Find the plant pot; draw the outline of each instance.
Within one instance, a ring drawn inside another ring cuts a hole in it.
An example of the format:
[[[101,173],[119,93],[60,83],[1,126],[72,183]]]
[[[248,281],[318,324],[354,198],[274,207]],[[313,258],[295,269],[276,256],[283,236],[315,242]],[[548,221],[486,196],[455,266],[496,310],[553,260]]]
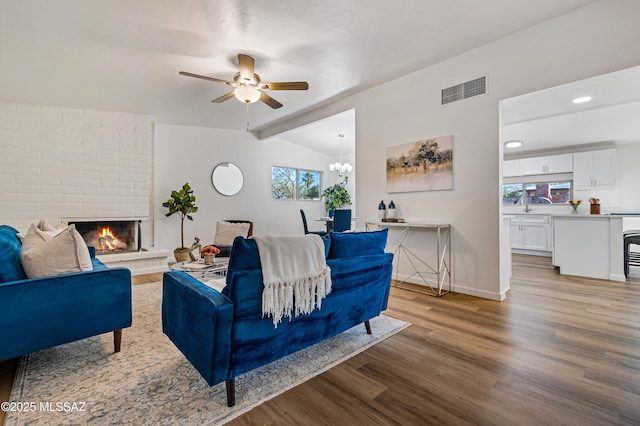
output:
[[[591,204],[590,207],[590,213],[593,214],[600,214],[600,204]]]
[[[174,255],[176,262],[182,262],[189,261],[190,259],[190,251],[188,248],[182,247],[184,248],[178,248],[174,250]]]
[[[204,262],[204,264],[209,265],[213,264],[215,261],[215,255],[205,255],[203,256]]]

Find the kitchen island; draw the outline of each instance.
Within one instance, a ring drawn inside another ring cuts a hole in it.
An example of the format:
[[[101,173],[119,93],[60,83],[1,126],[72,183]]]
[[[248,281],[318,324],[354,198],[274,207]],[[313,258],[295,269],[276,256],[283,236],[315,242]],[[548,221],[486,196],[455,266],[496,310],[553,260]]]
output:
[[[568,214],[553,216],[553,238],[554,242],[553,255],[553,266],[558,267],[561,274],[571,275],[617,281],[626,281],[623,262],[623,215]]]

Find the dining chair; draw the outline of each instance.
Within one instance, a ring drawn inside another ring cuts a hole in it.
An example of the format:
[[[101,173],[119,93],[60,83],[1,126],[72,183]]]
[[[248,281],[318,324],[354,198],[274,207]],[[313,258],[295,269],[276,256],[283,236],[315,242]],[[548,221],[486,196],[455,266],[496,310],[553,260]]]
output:
[[[342,232],[347,231],[351,229],[351,225],[352,211],[351,209],[337,209],[334,211],[333,222],[333,229],[332,227],[333,232]]]
[[[324,236],[328,233],[327,232],[321,231],[309,231],[305,213],[304,214],[304,210],[300,209],[300,212],[303,224],[305,234],[315,234],[320,236]]]

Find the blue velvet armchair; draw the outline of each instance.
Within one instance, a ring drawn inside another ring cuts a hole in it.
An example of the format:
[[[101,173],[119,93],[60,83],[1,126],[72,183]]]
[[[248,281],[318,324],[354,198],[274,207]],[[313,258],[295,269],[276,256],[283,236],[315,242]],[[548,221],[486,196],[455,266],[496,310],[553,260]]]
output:
[[[28,279],[25,275],[20,262],[21,243],[14,228],[2,224],[0,228],[0,361],[22,356],[43,349],[104,333],[114,332],[114,352],[120,351],[122,329],[131,326],[132,320],[131,291],[131,272],[125,268],[108,268],[95,257],[95,250],[90,246],[90,252],[93,270],[40,278]]]
[[[227,390],[227,404],[232,407],[235,403],[235,377],[340,333],[356,325],[365,323],[367,332],[371,332],[368,321],[386,309],[389,294],[393,255],[384,251],[388,230],[372,232],[332,234],[324,239],[328,245],[327,265],[331,268],[332,290],[322,302],[321,309],[283,321],[275,329],[271,318],[262,316],[262,297],[263,285],[261,265],[256,243],[253,239],[236,238],[231,253],[225,288],[220,293],[181,271],[172,271],[164,274],[162,312],[163,330],[207,382],[211,386],[225,381]]]

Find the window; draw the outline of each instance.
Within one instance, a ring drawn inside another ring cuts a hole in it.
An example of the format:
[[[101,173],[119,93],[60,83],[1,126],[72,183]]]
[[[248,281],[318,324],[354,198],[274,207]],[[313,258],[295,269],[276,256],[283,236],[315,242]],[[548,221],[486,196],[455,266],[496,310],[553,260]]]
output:
[[[523,204],[527,205],[540,204],[566,204],[571,197],[571,181],[563,182],[550,182],[528,183],[521,183],[503,184],[503,205]],[[526,198],[523,197],[523,187]]]
[[[319,200],[320,196],[320,172],[298,170],[298,199],[302,199]]]
[[[520,204],[522,192],[522,184],[503,184],[503,205]]]
[[[272,199],[307,200],[320,200],[320,172],[316,171],[277,167],[272,167]]]

